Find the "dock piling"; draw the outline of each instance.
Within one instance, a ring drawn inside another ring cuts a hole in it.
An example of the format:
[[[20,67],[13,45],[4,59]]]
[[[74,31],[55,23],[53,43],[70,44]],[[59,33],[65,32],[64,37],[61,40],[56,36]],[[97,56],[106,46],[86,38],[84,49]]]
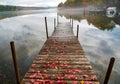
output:
[[[104,84],[108,84],[108,83],[112,70],[115,60],[115,58],[113,56],[110,60],[109,64],[106,75],[104,80]]]
[[[54,17],[54,30],[56,27],[56,19]]]
[[[59,17],[57,13],[57,24],[59,24]]]
[[[48,40],[48,31],[47,22],[47,18],[45,16],[45,20],[46,32],[46,36]]]
[[[14,41],[11,41],[10,43],[12,55],[14,66],[16,76],[17,84],[20,84],[20,73],[19,72],[18,65],[17,61],[15,48]]]
[[[79,25],[77,25],[77,37],[78,39],[79,29]]]
[[[73,18],[72,20],[72,29],[73,27]]]
[[[71,22],[71,15],[70,17],[70,24]]]

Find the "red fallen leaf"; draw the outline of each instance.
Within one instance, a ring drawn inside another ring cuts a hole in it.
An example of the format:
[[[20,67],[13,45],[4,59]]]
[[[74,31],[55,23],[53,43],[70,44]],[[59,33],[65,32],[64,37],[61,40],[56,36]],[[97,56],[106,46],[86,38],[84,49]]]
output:
[[[54,63],[52,63],[51,66],[54,67],[57,65]]]
[[[55,77],[55,74],[51,75],[54,77]]]
[[[89,75],[83,75],[83,77],[85,80],[88,76]]]
[[[62,63],[65,65],[63,66],[68,66],[68,63],[66,62]]]
[[[71,84],[77,84],[77,82],[75,81]]]
[[[57,83],[54,84],[66,84],[68,83],[58,80]]]
[[[65,76],[65,72],[64,71],[61,75],[61,77],[64,77]]]
[[[51,55],[48,54],[45,56],[49,57]]]
[[[30,74],[29,78],[32,79],[36,78],[37,75],[35,74],[31,75]]]
[[[40,69],[39,71],[38,69],[37,73],[41,73]]]
[[[41,84],[45,84],[45,80],[39,80],[39,83]]]
[[[53,81],[50,81],[50,84],[54,84]]]
[[[61,52],[59,51],[61,50],[57,50],[57,53]]]
[[[45,80],[45,84],[51,84],[51,82],[47,80]]]
[[[35,64],[30,65],[34,68],[35,66]]]
[[[80,73],[82,73],[82,70],[75,70],[75,72]]]
[[[60,81],[61,81],[61,77],[57,77],[57,80]]]
[[[75,79],[78,79],[78,77],[75,77]]]
[[[48,66],[45,64],[44,63],[42,67],[45,68]]]
[[[62,46],[65,48],[66,48],[66,46]]]
[[[74,71],[70,69],[69,70],[68,68],[67,73],[72,73]]]
[[[96,77],[93,75],[91,75],[90,79],[92,80],[96,80]]]
[[[34,83],[34,79],[31,79],[30,82],[33,83]]]
[[[68,78],[73,79],[77,78],[76,77],[75,75],[68,75]]]
[[[48,70],[44,70],[44,73],[48,72],[46,71]]]
[[[67,68],[71,68],[71,66],[67,66]]]
[[[39,61],[43,58],[37,58],[36,61]]]
[[[30,70],[33,72],[35,72],[35,70],[33,69]]]
[[[43,76],[40,78],[44,79],[45,77],[45,75],[41,75]]]
[[[61,62],[60,65],[61,67],[64,66]]]
[[[35,82],[32,84],[41,84],[39,82]]]
[[[59,67],[55,66],[55,69],[58,70],[58,68]]]
[[[93,83],[89,81],[85,81],[85,84],[93,84]]]

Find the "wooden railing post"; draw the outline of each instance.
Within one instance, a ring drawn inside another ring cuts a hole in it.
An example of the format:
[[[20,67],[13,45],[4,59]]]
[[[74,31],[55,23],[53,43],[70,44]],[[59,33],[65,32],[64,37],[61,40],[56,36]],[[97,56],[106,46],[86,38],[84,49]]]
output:
[[[46,36],[48,40],[48,31],[47,22],[47,18],[45,16],[45,20],[46,32]]]
[[[77,37],[78,39],[79,29],[79,25],[77,25]]]
[[[56,27],[56,19],[54,17],[54,30]]]
[[[106,74],[104,81],[104,84],[108,84],[108,83],[112,70],[115,60],[115,58],[113,56],[110,60],[108,68]]]
[[[20,75],[19,71],[18,66],[16,55],[15,46],[13,41],[10,42],[10,43],[12,55],[14,66],[16,76],[17,84],[20,84]]]

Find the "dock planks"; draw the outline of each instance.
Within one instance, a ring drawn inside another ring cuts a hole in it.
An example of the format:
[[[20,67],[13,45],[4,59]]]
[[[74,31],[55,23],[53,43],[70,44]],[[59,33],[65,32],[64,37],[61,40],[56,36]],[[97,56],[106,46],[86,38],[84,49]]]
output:
[[[22,81],[22,84],[100,84],[99,81],[98,81],[94,71],[91,66],[78,40],[74,35],[73,30],[70,24],[71,23],[60,23],[56,28],[53,33],[52,36],[47,39],[39,53],[35,60],[33,62],[30,68],[26,74],[25,75]]]

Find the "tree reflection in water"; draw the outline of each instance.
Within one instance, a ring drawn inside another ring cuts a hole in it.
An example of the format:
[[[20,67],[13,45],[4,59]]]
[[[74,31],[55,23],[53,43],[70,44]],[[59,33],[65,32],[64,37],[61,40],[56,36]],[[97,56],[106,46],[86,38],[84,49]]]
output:
[[[79,23],[81,19],[87,19],[88,23],[94,25],[96,27],[101,30],[106,30],[110,31],[108,30],[112,31],[115,27],[116,24],[120,25],[120,18],[115,18],[117,17],[113,18],[110,18],[106,17],[104,13],[103,14],[99,13],[101,14],[91,14],[87,13],[84,17],[84,14],[79,14],[75,13],[71,15],[71,13],[67,12],[69,13],[65,12],[67,13],[63,12],[65,13],[59,11],[58,15],[62,16],[60,17],[64,16],[68,19],[70,19],[70,17],[75,20],[79,21]]]

